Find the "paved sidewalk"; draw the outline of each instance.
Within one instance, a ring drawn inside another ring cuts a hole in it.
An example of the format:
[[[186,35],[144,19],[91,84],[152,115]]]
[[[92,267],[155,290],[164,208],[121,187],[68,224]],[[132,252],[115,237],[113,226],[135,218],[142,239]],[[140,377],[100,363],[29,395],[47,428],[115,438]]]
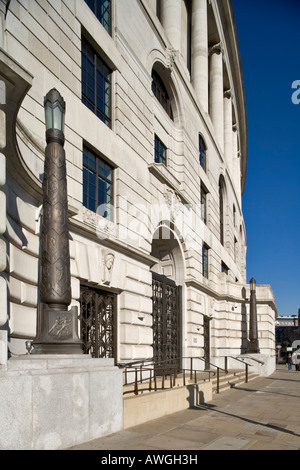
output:
[[[160,451],[185,450],[300,450],[300,372],[290,371],[283,365],[279,365],[274,373],[270,377],[258,378],[217,395],[209,403],[157,419],[114,434],[73,447],[69,450],[121,450],[125,451],[140,450]]]

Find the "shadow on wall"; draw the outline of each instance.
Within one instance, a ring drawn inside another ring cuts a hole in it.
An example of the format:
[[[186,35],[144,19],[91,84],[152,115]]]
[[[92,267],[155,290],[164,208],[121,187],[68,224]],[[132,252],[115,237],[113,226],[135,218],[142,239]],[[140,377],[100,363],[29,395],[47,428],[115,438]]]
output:
[[[203,390],[199,390],[199,386],[196,384],[192,385],[188,385],[187,388],[189,392],[189,396],[187,400],[189,404],[189,409],[192,409],[197,407],[200,405],[205,403]]]

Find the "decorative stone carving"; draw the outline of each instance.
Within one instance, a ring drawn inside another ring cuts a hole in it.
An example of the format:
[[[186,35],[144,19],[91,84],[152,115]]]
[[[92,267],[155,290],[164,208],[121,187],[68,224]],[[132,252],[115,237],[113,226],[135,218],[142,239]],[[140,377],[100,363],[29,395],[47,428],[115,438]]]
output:
[[[102,280],[103,284],[108,285],[112,284],[111,283],[112,273],[115,259],[115,255],[111,252],[107,250],[103,250],[102,255],[102,264],[103,268],[102,273]]]
[[[221,42],[220,42],[216,44],[215,44],[209,48],[209,55],[210,55],[215,52],[217,51],[223,54],[221,55],[224,55],[224,50]]]
[[[166,50],[167,68],[168,68],[171,70],[172,70],[176,60],[178,51],[171,47],[168,47]]]
[[[181,200],[177,193],[172,189],[168,187],[167,187],[164,193],[164,198],[168,207],[170,211],[170,220],[173,224],[175,222],[176,218],[180,212],[181,210]]]
[[[82,215],[83,221],[95,229],[97,236],[101,239],[105,239],[111,237],[116,237],[116,228],[115,223],[103,217],[97,213],[90,210],[83,206],[83,210]]]

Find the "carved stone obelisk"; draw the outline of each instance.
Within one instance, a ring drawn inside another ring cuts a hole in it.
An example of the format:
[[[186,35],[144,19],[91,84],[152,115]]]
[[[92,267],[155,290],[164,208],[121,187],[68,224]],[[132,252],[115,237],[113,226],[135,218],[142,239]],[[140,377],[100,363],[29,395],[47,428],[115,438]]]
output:
[[[38,307],[37,328],[37,335],[34,341],[32,354],[74,354],[82,353],[81,342],[78,336],[77,329],[78,318],[77,307],[68,308],[71,303],[71,288],[69,242],[68,211],[66,165],[64,146],[63,122],[65,110],[65,103],[57,90],[52,89],[45,98],[46,126],[46,139],[47,143],[45,154],[43,189],[42,231],[41,236],[41,259],[40,300]],[[51,121],[47,123],[47,118]]]
[[[254,277],[250,281],[250,310],[249,339],[247,353],[260,353],[258,338],[257,315],[256,292],[256,283]]]

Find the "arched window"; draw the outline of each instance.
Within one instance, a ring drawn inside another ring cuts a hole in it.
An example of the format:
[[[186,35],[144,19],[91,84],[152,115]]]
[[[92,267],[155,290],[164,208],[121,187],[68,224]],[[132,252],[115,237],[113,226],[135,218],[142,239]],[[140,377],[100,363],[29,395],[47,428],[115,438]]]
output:
[[[154,69],[152,72],[152,90],[154,95],[164,109],[172,120],[173,120],[173,114],[171,106],[171,102],[166,88],[163,82],[163,81],[159,75]]]
[[[199,135],[199,161],[202,168],[206,171],[206,147],[203,139],[201,135]]]

